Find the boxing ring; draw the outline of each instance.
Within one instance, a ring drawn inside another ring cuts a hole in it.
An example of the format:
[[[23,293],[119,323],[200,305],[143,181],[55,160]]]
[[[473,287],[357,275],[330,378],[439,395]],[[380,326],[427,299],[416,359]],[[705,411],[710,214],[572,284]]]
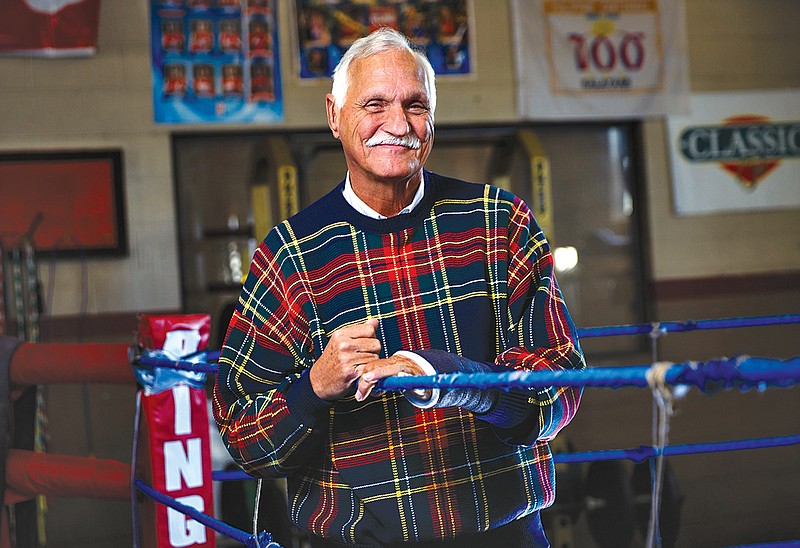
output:
[[[172,521],[179,514],[187,543],[193,533],[204,540],[187,545],[214,546],[214,534],[205,534],[205,528],[251,548],[281,548],[268,531],[257,531],[258,505],[261,479],[258,483],[252,531],[244,531],[215,518],[204,509],[212,506],[192,495],[181,498],[153,485],[158,473],[152,459],[165,458],[173,441],[165,440],[163,454],[147,450],[166,423],[185,433],[209,428],[203,400],[201,414],[192,413],[191,423],[182,423],[177,408],[205,396],[205,376],[216,374],[219,352],[204,349],[208,339],[207,316],[197,315],[187,322],[184,316],[144,318],[148,326],[140,328],[137,345],[109,343],[99,344],[68,344],[26,343],[0,336],[0,365],[8,370],[0,385],[0,405],[6,405],[20,387],[47,384],[84,383],[139,384],[132,463],[11,450],[0,455],[5,468],[6,483],[2,485],[6,504],[36,496],[74,496],[131,501],[135,547],[172,546],[146,531],[167,509]],[[800,445],[800,432],[774,437],[674,445],[668,443],[669,425],[675,403],[692,389],[709,395],[723,390],[756,391],[792,387],[800,381],[800,357],[782,359],[742,356],[697,362],[676,363],[657,361],[657,340],[667,333],[794,324],[800,324],[800,314],[584,328],[578,330],[579,338],[648,335],[652,340],[653,362],[647,365],[592,367],[582,370],[487,373],[385,378],[377,387],[382,390],[465,390],[526,388],[561,386],[596,388],[646,388],[653,394],[653,443],[633,448],[578,452],[554,452],[553,459],[557,467],[590,462],[599,472],[602,463],[626,460],[646,464],[649,470],[647,547],[660,545],[660,520],[662,502],[669,504],[669,470],[665,465],[665,457]],[[634,501],[616,497],[607,484],[596,491],[589,508],[572,508],[605,520],[602,508],[616,502],[627,505]],[[185,346],[187,333],[197,330],[191,353],[166,352],[174,326],[178,325]],[[213,482],[254,480],[242,471],[214,470],[207,474]],[[153,412],[155,398],[165,391],[172,393],[168,421]],[[187,454],[172,474],[179,483],[192,483]],[[616,477],[612,467],[601,470]],[[183,437],[182,447],[192,445]],[[166,483],[171,481],[168,464]]]

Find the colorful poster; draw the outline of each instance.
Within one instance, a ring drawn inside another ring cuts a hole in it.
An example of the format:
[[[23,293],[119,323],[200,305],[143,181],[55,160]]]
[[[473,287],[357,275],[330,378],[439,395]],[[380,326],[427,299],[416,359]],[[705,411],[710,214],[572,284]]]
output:
[[[278,122],[283,120],[283,106],[278,43],[276,0],[204,0],[151,0],[151,39],[154,113],[155,121],[162,123],[221,123]]]
[[[727,212],[798,208],[800,202],[800,90],[692,94],[691,99],[691,115],[668,117],[675,212],[679,215],[695,215]]]
[[[95,55],[98,32],[100,0],[3,0],[0,4],[0,54],[20,54],[42,57],[79,57]]]
[[[330,77],[341,56],[355,40],[380,27],[387,26],[402,31],[414,46],[425,52],[437,75],[470,74],[473,69],[471,61],[470,18],[469,0],[415,0],[399,2],[395,0],[374,0],[370,2],[343,0],[334,0],[323,2],[316,0],[296,0],[296,17],[299,42],[299,74],[302,79]]]
[[[512,0],[512,23],[514,31],[515,57],[520,83],[518,87],[519,113],[522,118],[620,118],[641,117],[685,112],[688,104],[688,67],[683,0]]]

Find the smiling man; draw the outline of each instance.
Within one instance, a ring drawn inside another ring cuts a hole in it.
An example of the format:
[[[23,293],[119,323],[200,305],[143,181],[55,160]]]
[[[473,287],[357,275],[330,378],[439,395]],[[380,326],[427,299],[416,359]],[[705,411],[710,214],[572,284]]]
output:
[[[352,188],[357,196],[364,196],[367,204],[383,216],[393,216],[409,204],[422,183],[422,167],[430,152],[434,137],[433,118],[435,99],[432,94],[434,76],[432,70],[428,71],[417,57],[401,50],[389,50],[380,55],[374,54],[358,59],[346,58],[336,71],[334,89],[326,98],[328,122],[334,137],[341,140]]]
[[[334,136],[341,141],[349,172],[329,194],[273,229],[256,251],[221,353],[213,410],[229,453],[253,476],[287,477],[291,521],[309,534],[312,547],[359,546],[478,547],[494,541],[517,547],[548,546],[538,511],[555,501],[554,469],[548,443],[576,414],[581,391],[555,387],[525,390],[439,390],[375,393],[377,380],[399,374],[425,375],[455,372],[579,369],[585,367],[576,332],[555,279],[549,245],[524,201],[493,186],[464,182],[425,171],[424,165],[433,144],[436,101],[434,72],[429,62],[396,31],[381,29],[351,45],[335,71],[332,92],[326,96],[327,121]]]

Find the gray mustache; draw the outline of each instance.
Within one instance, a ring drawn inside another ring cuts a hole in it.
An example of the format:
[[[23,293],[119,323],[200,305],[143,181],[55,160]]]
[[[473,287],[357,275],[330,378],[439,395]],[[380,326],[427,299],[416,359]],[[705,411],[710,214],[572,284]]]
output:
[[[404,135],[406,136],[399,137],[387,135],[373,136],[366,141],[366,146],[373,147],[383,145],[403,146],[404,147],[415,150],[420,148],[421,142],[419,138],[410,134]]]

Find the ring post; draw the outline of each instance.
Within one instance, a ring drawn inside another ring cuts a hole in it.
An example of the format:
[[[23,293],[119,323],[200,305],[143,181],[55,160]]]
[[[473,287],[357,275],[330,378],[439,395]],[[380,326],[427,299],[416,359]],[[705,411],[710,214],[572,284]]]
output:
[[[213,515],[212,469],[204,373],[138,365],[135,372],[143,388],[138,395],[142,411],[139,421],[135,454],[135,478],[183,504],[209,515]],[[210,317],[206,314],[172,316],[140,315],[137,338],[141,351],[174,361],[194,355],[201,359],[209,341]],[[215,536],[208,533],[205,526],[184,514],[145,497],[138,497],[135,513],[135,534],[142,548],[215,547]]]

